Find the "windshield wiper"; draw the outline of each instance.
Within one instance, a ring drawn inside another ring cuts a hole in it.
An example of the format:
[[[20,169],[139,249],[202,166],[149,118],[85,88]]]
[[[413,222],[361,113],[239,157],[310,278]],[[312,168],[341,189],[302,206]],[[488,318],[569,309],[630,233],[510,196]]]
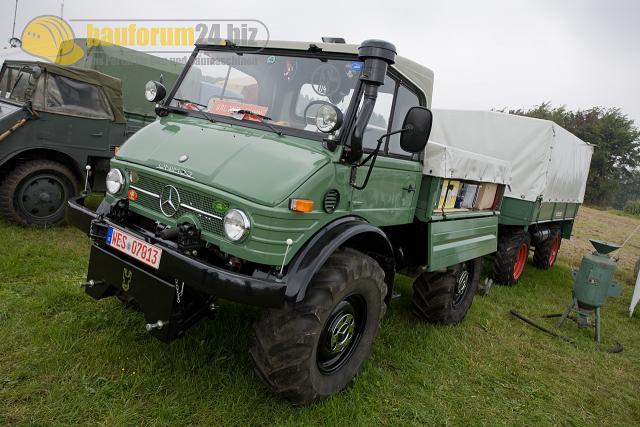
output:
[[[201,115],[207,120],[212,123],[216,123],[216,120],[209,116],[209,114],[204,110],[201,108],[207,108],[209,107],[202,104],[194,102],[190,100],[177,98],[173,98],[173,99],[182,103],[187,103],[192,104]]]
[[[273,119],[269,117],[247,109],[231,109],[228,111],[232,113],[234,118],[240,120],[244,120],[246,119],[245,115],[251,115],[262,119],[261,123],[262,123],[279,136],[282,136],[282,131],[275,128],[272,124],[268,123],[268,121],[273,121]]]

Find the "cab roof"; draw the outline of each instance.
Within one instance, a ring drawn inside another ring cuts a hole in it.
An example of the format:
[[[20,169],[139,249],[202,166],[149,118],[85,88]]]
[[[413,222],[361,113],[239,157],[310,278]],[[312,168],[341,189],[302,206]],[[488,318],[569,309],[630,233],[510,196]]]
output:
[[[264,48],[303,51],[318,48],[325,52],[348,54],[358,55],[358,44],[312,42],[267,40],[269,41],[254,41],[244,44],[236,44],[241,47]],[[431,107],[432,92],[433,88],[434,74],[432,70],[407,58],[398,55],[395,62],[391,67],[404,77],[423,93],[427,101],[427,106]],[[212,46],[219,46],[221,45],[205,41],[199,41],[195,44],[200,47]]]

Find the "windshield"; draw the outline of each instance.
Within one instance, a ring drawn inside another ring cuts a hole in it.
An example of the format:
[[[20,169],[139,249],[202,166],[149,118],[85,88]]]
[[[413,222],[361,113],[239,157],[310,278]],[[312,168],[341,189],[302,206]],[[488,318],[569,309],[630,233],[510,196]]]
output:
[[[240,55],[234,52],[206,51],[201,50],[178,88],[170,105],[185,110],[199,109],[208,113],[221,116],[234,116],[239,109],[256,113],[243,118],[258,121],[269,120],[271,124],[283,127],[320,133],[314,123],[316,111],[322,105],[328,103],[335,106],[345,115],[357,84],[363,62],[309,57],[276,55],[265,53],[244,53]]]
[[[25,102],[29,96],[28,89],[34,78],[31,69],[27,67],[15,66],[5,66],[0,77],[0,98],[9,99],[20,102]]]

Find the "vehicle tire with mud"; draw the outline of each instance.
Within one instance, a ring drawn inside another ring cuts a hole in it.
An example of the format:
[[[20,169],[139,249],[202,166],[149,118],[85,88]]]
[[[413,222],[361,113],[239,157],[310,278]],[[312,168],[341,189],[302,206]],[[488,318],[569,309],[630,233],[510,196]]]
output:
[[[552,225],[550,228],[550,234],[548,238],[536,245],[533,258],[533,263],[536,268],[547,270],[551,268],[555,263],[560,246],[561,246],[562,234],[560,227],[556,225]]]
[[[447,324],[456,324],[463,320],[471,305],[479,283],[482,269],[482,258],[480,257],[453,266],[442,272],[430,272],[424,273],[417,277],[413,285],[412,309],[415,314],[421,319],[430,323]]]
[[[0,188],[0,213],[6,218],[18,224],[36,226],[52,226],[64,222],[67,200],[78,192],[79,184],[73,172],[67,167],[57,162],[49,160],[33,160],[19,165],[7,174]]]
[[[356,250],[343,248],[331,255],[322,268],[314,275],[302,301],[296,303],[286,302],[283,309],[267,309],[254,326],[254,343],[250,351],[258,375],[273,391],[296,404],[307,404],[324,398],[346,387],[358,373],[371,352],[373,342],[379,331],[381,320],[386,310],[385,299],[387,287],[384,281],[384,272],[374,259]]]
[[[497,283],[510,286],[516,284],[522,276],[528,258],[530,243],[530,235],[524,230],[508,230],[500,233],[498,241],[497,251],[494,255],[493,268],[492,276]]]

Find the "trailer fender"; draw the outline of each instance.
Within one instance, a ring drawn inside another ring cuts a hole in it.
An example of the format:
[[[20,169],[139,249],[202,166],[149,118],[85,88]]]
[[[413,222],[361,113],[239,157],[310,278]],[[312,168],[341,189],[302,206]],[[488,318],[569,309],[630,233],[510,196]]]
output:
[[[395,273],[395,264],[392,245],[385,233],[379,228],[370,224],[360,217],[343,217],[327,225],[305,244],[288,265],[288,271],[285,279],[287,283],[286,298],[300,302],[304,297],[308,286],[313,276],[324,264],[331,254],[341,247],[349,247],[360,251],[376,259],[385,272],[385,282],[388,288],[386,299],[387,304],[390,300],[393,292],[393,285]]]

